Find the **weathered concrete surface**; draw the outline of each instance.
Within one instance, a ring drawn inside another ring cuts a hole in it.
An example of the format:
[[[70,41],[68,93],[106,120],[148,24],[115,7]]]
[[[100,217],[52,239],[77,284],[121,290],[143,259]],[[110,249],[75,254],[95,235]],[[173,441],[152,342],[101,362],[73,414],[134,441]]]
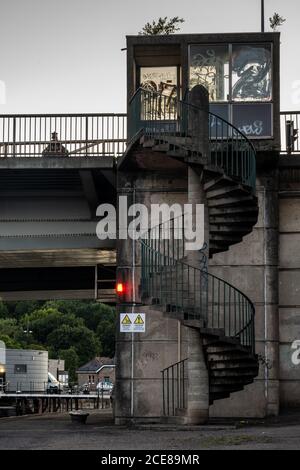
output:
[[[210,416],[246,416],[259,417],[276,414],[279,410],[279,351],[278,346],[279,336],[278,313],[278,195],[277,172],[259,175],[257,181],[257,192],[259,207],[259,217],[253,232],[244,238],[242,242],[231,247],[228,252],[215,255],[210,263],[210,272],[233,284],[249,297],[254,304],[256,311],[255,322],[256,344],[256,352],[260,358],[260,364],[259,375],[253,384],[246,386],[243,391],[232,394],[229,399],[217,401],[210,408]]]
[[[292,348],[293,343],[300,340],[300,253],[299,248],[300,226],[300,186],[299,169],[293,170],[282,170],[281,188],[279,209],[280,217],[280,244],[279,259],[280,263],[279,280],[279,297],[280,365],[280,401],[282,407],[296,408],[300,406],[300,365],[297,360],[300,354],[293,355],[298,352]],[[291,166],[298,163],[290,160],[292,159],[285,158],[285,164]]]
[[[135,308],[134,311],[146,313],[146,333],[117,333],[116,353],[117,372],[116,381],[116,401],[115,416],[117,425],[130,420],[147,419],[160,421],[163,403],[162,398],[162,389],[161,370],[178,361],[178,321],[166,316],[161,312],[144,306]],[[131,311],[131,308],[118,307],[120,311]]]

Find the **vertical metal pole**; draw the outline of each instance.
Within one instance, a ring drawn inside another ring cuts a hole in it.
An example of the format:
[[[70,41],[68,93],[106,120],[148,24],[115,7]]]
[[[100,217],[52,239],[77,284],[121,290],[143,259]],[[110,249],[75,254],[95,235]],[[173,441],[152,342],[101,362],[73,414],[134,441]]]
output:
[[[162,389],[163,393],[163,413],[164,417],[166,415],[165,404],[165,384],[164,369],[162,372],[162,385],[163,391]]]
[[[265,32],[264,23],[264,0],[261,0],[261,31],[262,33]]]

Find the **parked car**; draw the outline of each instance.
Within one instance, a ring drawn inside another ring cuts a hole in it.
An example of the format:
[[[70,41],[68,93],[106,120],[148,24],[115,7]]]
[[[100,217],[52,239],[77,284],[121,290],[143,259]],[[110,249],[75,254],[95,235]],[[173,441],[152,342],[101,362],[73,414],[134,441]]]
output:
[[[113,388],[113,383],[109,381],[101,381],[97,384],[96,388],[98,392],[99,391],[111,392]]]

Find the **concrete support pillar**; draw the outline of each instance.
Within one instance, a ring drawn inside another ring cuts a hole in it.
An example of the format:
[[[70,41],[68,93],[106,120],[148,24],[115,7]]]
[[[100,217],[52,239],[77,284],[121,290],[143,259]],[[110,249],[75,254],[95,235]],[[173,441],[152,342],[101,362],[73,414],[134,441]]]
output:
[[[198,162],[201,153],[201,160],[206,163],[208,162],[209,156],[209,98],[207,89],[201,85],[196,85],[189,93],[189,103],[190,103],[188,119],[188,132],[192,139],[192,149],[196,152],[191,161]]]
[[[193,328],[188,328],[187,336],[188,340],[188,406],[186,419],[189,424],[201,424],[207,421],[209,413],[209,385],[208,372],[205,360],[202,341],[199,329]],[[199,161],[197,162],[195,156],[194,163],[190,163],[188,170],[188,201],[193,207],[193,229],[200,228],[195,226],[195,222],[196,204],[204,204],[204,246],[201,253],[197,251],[188,252],[187,256],[189,264],[197,268],[200,268],[200,261],[204,253],[208,264],[209,250],[209,223],[208,210],[205,192],[203,188],[203,168]],[[208,97],[207,90],[201,86],[197,86],[191,91],[189,102],[198,107],[191,110],[189,117],[189,129],[197,150],[201,152],[202,156],[201,161],[202,164],[207,161],[209,153],[208,130]],[[206,289],[206,279],[203,279],[203,288]],[[206,317],[206,312],[203,311],[201,316]],[[205,300],[202,307],[206,306]]]
[[[187,337],[188,335],[188,394],[187,407],[186,422],[189,424],[203,424],[208,420],[209,414],[209,385],[208,372],[205,361],[201,336],[199,330],[195,328],[188,328]]]

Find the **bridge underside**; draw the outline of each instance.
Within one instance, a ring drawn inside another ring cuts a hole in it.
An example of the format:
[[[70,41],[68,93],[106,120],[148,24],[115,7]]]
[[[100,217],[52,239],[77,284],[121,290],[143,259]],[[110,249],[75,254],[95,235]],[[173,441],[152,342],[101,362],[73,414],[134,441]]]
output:
[[[99,204],[107,202],[112,203],[115,198],[115,180],[114,157],[71,158],[59,156],[48,158],[0,158],[0,221],[1,225],[0,242],[0,296],[1,300],[54,299],[95,299],[105,302],[115,302],[114,288],[115,280],[115,244],[114,240],[102,241],[96,237],[96,210]]]

